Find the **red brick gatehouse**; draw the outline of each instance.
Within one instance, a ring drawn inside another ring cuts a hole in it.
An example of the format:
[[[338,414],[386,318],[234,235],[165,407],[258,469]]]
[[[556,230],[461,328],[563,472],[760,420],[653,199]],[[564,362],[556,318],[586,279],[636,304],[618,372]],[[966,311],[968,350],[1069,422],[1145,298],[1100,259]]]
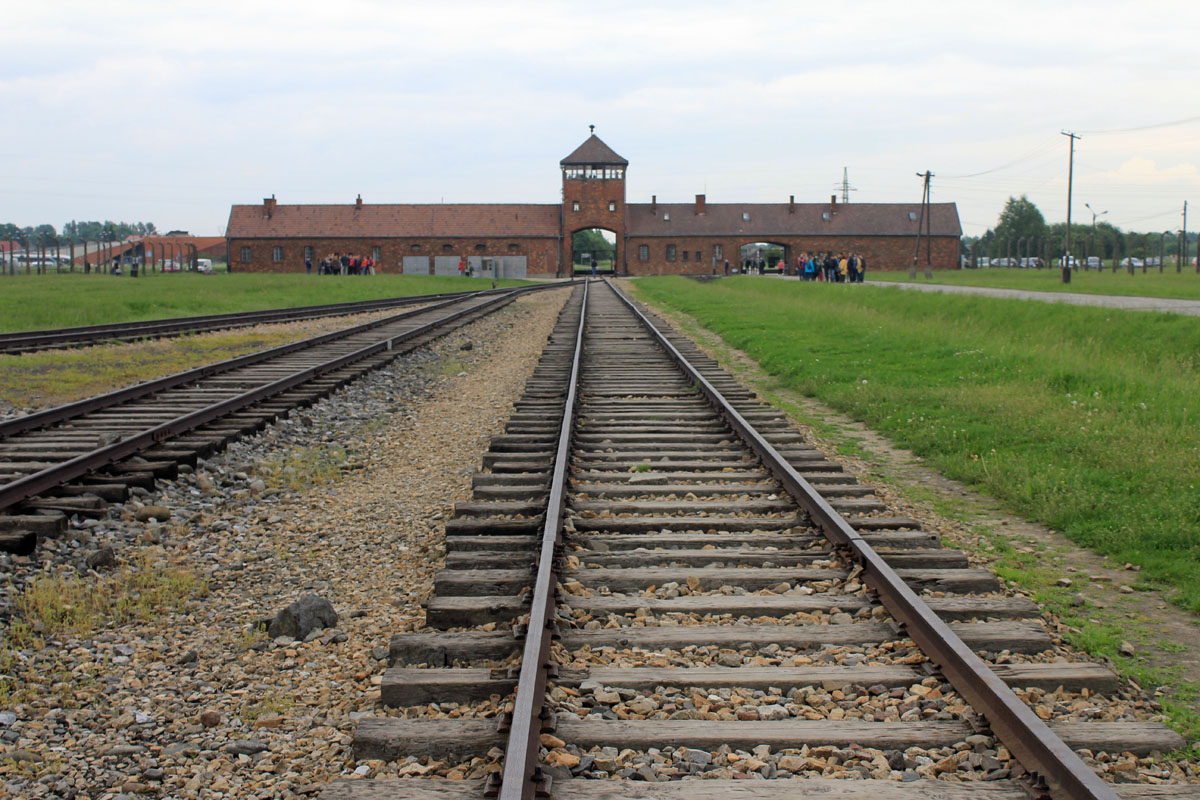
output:
[[[614,243],[610,259],[620,275],[722,273],[725,259],[739,267],[746,247],[765,242],[791,266],[800,252],[858,252],[865,256],[870,269],[907,267],[912,263],[921,215],[920,203],[838,203],[835,196],[822,203],[708,203],[704,194],[687,203],[627,203],[625,187],[628,162],[593,134],[561,162],[562,204],[366,204],[360,197],[352,204],[284,205],[271,196],[261,204],[232,206],[226,236],[232,271],[303,272],[306,254],[316,261],[333,252],[375,257],[377,272],[457,275],[459,259],[466,258],[476,275],[508,277],[568,275],[572,269],[574,235],[583,230],[602,229]],[[961,228],[955,203],[931,203],[928,250],[934,268],[956,268],[959,263]],[[925,264],[927,244],[920,244],[920,264]]]

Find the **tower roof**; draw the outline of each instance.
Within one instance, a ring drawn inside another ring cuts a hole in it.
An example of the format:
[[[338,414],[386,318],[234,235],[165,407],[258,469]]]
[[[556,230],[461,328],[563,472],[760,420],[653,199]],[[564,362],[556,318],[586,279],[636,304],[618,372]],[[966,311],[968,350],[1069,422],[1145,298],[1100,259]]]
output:
[[[569,155],[560,161],[561,166],[613,165],[627,167],[628,161],[616,153],[593,132],[587,140]]]

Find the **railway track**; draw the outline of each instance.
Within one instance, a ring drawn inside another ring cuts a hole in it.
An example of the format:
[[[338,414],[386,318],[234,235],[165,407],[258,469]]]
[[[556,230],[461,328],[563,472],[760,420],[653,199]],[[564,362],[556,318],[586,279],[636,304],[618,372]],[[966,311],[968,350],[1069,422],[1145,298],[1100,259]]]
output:
[[[350,315],[430,303],[475,294],[503,294],[504,288],[479,292],[459,292],[392,298],[269,310],[186,317],[19,332],[0,333],[0,355],[92,345],[117,341],[134,341],[264,324],[296,321],[322,317]]]
[[[0,423],[0,548],[19,553],[32,552],[39,536],[56,536],[66,530],[68,515],[96,516],[104,513],[108,503],[123,500],[132,486],[150,487],[157,478],[175,476],[181,463],[191,464],[236,437],[258,430],[282,414],[315,401],[354,378],[479,317],[505,306],[521,294],[554,286],[541,286],[449,297],[421,308],[312,338],[184,372]]]
[[[828,796],[877,800],[1200,797],[1200,785],[1109,783],[1099,777],[1137,774],[1138,758],[1179,748],[1183,739],[1156,721],[1136,718],[1120,680],[1103,665],[1071,659],[1054,646],[1030,600],[1005,594],[995,577],[882,503],[692,345],[640,313],[606,284],[577,289],[503,435],[495,437],[473,484],[473,500],[458,505],[446,528],[446,561],[427,606],[427,631],[395,636],[380,691],[384,713],[359,721],[353,738],[356,759],[401,778],[333,781],[320,800],[505,798],[653,798]]]

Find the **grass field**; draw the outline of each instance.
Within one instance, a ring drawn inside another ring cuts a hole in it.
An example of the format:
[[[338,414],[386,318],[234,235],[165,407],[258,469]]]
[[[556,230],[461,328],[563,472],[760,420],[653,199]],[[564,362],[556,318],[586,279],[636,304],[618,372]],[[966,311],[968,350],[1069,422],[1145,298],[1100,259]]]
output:
[[[1200,363],[1200,320],[1178,315],[1137,313],[979,297],[892,292],[865,287],[732,278],[704,285],[680,278],[646,278],[634,284],[641,297],[686,312],[755,359],[785,385],[848,413],[925,458],[930,466],[1000,499],[1015,511],[1065,533],[1074,541],[1117,560],[1142,566],[1141,585],[1162,586],[1177,605],[1200,613]]]
[[[9,332],[323,304],[443,292],[491,288],[491,279],[458,277],[381,275],[369,276],[328,276],[288,274],[212,274],[176,273],[137,278],[76,274],[0,277],[0,331]],[[519,285],[525,281],[501,279],[498,285]]]
[[[1139,296],[1184,299],[1200,299],[1200,277],[1192,267],[1177,274],[1173,266],[1167,266],[1161,274],[1155,266],[1143,274],[1139,268],[1132,276],[1123,269],[1117,272],[1076,271],[1070,284],[1062,284],[1061,272],[1058,268],[1036,270],[1008,268],[934,271],[932,280],[926,280],[919,269],[916,280],[910,280],[907,271],[874,271],[868,273],[868,281],[904,282],[980,286],[1037,291]]]

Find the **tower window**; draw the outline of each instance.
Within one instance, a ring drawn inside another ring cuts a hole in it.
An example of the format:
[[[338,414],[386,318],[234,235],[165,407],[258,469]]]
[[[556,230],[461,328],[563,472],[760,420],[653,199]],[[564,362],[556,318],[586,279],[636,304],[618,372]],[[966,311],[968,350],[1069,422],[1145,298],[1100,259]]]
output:
[[[609,201],[608,205],[608,209],[611,213],[616,211],[616,202],[614,201]]]
[[[572,206],[572,211],[577,212],[580,210],[580,203],[577,201],[573,201]]]
[[[672,244],[668,244],[666,247],[666,259],[669,261],[676,261],[676,245]]]

